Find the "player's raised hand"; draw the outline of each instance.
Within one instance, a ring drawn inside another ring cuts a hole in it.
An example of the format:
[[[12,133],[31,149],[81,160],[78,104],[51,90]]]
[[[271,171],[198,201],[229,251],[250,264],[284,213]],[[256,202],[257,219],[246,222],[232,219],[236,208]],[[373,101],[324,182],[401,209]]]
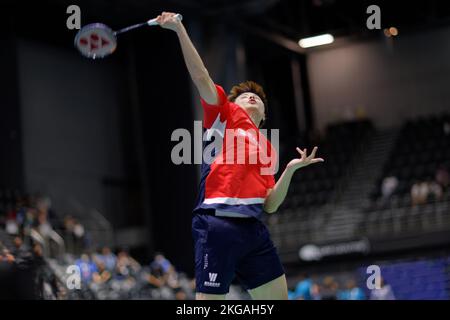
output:
[[[301,150],[301,149],[297,147],[296,149],[299,153],[301,157],[292,160],[288,163],[287,167],[291,169],[296,170],[300,168],[305,167],[311,164],[322,162],[324,162],[324,159],[320,158],[315,158],[315,156],[318,148],[316,145],[313,150],[309,157],[308,155],[307,157],[307,149]]]
[[[167,29],[174,30],[172,31],[177,31],[178,29],[181,25],[181,19],[180,19],[176,17],[177,13],[167,12],[162,12],[160,16],[159,14],[156,20],[161,27]]]

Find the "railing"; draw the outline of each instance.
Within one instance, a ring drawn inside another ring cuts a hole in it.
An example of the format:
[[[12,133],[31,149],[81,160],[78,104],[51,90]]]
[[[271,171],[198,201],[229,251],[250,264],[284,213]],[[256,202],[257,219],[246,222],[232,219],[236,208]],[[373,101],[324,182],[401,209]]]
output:
[[[424,234],[430,234],[444,232],[450,229],[450,193],[448,190],[443,200],[429,203],[419,206],[414,207],[410,206],[392,207],[380,210],[374,210],[367,213],[361,211],[360,214],[363,219],[356,227],[353,236],[356,239],[369,237],[375,239],[390,239],[401,238],[405,236],[412,237],[417,237]],[[308,243],[315,244],[326,241],[329,236],[323,233],[326,229],[326,224],[322,223],[314,225],[314,219],[328,216],[326,210],[332,210],[331,206],[314,209],[312,220],[307,221],[306,216],[311,217],[311,215],[306,213],[301,214],[297,217],[290,213],[284,212],[285,216],[280,215],[277,219],[269,220],[269,228],[274,242],[278,247],[281,254],[290,253],[298,250],[300,246]],[[296,210],[291,210],[292,214]],[[344,241],[349,239],[340,239]]]
[[[374,210],[367,213],[368,217],[364,222],[360,229],[362,233],[368,233],[372,235],[383,235],[389,233],[393,235],[408,233],[432,232],[450,229],[450,199],[446,199],[441,201],[430,202],[423,205],[415,206],[408,206],[390,207],[383,209]],[[407,225],[402,225],[403,221]]]
[[[81,223],[92,238],[92,242],[97,246],[114,246],[114,230],[110,222],[97,210],[92,208],[88,209],[81,204],[81,202],[75,199],[71,199],[72,210],[74,218],[75,218]]]
[[[33,241],[39,243],[43,250],[44,257],[49,257],[62,258],[66,251],[64,239],[54,230],[49,231],[46,237],[42,235],[36,230],[33,227],[30,231],[30,236]],[[56,244],[58,249],[55,255],[50,248],[51,246],[51,240]]]

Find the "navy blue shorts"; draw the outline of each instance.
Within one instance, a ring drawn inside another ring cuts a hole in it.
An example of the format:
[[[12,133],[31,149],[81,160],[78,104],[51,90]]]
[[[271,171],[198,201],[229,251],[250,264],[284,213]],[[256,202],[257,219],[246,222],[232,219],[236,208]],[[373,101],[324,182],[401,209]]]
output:
[[[195,260],[196,292],[210,294],[225,294],[229,292],[229,287],[235,276],[247,290],[256,288],[283,275],[284,270],[266,226],[260,221],[254,218],[239,218],[219,217],[202,214],[198,214],[193,217],[192,226],[192,233],[194,242]]]

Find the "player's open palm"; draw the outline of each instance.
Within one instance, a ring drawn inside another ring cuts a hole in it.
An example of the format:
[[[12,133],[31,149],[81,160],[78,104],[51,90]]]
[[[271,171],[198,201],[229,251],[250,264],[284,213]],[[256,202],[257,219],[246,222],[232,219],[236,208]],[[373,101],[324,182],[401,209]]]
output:
[[[314,147],[313,151],[312,152],[308,157],[307,154],[307,149],[301,150],[301,149],[297,147],[296,149],[299,153],[301,157],[292,160],[288,163],[287,167],[296,170],[300,168],[305,167],[311,164],[322,162],[324,162],[324,159],[320,158],[315,158],[318,147]]]

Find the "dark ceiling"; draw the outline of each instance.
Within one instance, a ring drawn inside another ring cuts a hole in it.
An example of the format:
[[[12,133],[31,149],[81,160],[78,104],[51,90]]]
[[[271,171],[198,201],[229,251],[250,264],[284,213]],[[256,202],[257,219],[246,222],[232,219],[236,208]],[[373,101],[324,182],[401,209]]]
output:
[[[83,11],[88,11],[92,15],[97,16],[108,15],[118,20],[136,20],[154,12],[165,10],[175,10],[182,11],[185,15],[224,20],[241,20],[294,37],[325,32],[334,32],[340,34],[350,34],[366,32],[365,23],[368,16],[366,10],[369,5],[376,4],[381,8],[382,18],[382,25],[386,27],[393,25],[406,27],[406,28],[447,23],[450,18],[450,6],[446,0],[434,0],[409,2],[399,1],[333,0],[151,0],[82,0],[78,1],[68,0],[47,0],[38,3],[50,3],[62,7],[75,3],[79,4]]]
[[[380,5],[382,27],[397,26],[401,32],[450,24],[450,7],[447,0],[416,1],[412,2],[397,1],[335,0],[77,0],[44,0],[27,3],[10,0],[0,3],[0,16],[10,15],[15,29],[22,34],[40,31],[39,27],[48,33],[50,28],[55,34],[64,32],[67,15],[65,11],[68,5],[75,4],[80,6],[82,13],[82,24],[94,22],[102,22],[116,28],[147,20],[163,10],[180,12],[188,19],[199,19],[207,23],[223,22],[251,26],[263,32],[267,31],[294,41],[302,37],[328,32],[332,33],[336,36],[364,36],[371,32],[366,27],[367,7],[372,4]],[[37,27],[30,30],[30,25]],[[56,26],[62,27],[55,31]]]

